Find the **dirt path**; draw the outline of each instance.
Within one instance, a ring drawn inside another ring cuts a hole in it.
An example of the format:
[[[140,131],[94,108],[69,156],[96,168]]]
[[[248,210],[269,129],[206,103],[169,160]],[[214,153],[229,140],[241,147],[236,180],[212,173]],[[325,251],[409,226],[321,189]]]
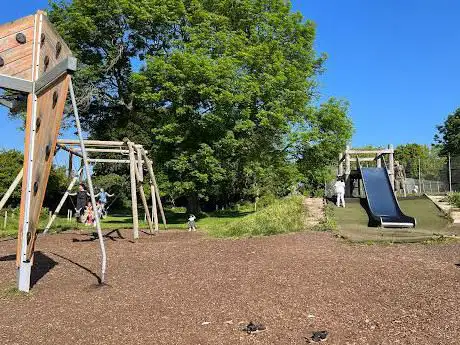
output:
[[[305,198],[303,203],[306,208],[308,213],[306,219],[305,223],[307,228],[311,228],[320,223],[324,218],[324,203],[323,198]]]
[[[14,283],[14,259],[15,241],[0,241],[0,325],[0,344],[124,344],[202,344],[306,344],[305,337],[315,330],[329,330],[330,336],[325,344],[457,344],[460,337],[460,266],[460,244],[377,246],[349,245],[325,233],[301,233],[274,237],[237,240],[217,240],[205,238],[198,233],[171,232],[152,237],[145,235],[135,244],[127,239],[107,239],[110,287],[93,288],[96,279],[93,273],[98,271],[98,245],[87,236],[67,233],[39,239],[37,260],[44,269],[30,296],[17,296],[5,290]],[[256,335],[248,335],[238,329],[238,322],[263,322],[268,330]]]

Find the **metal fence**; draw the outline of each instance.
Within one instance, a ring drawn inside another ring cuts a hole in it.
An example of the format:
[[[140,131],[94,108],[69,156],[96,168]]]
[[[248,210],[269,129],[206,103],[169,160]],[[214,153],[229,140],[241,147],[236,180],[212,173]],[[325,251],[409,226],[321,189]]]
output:
[[[444,178],[443,179],[449,186],[452,191],[460,191],[460,155],[455,156],[449,156],[446,163],[444,168],[442,174]]]
[[[406,178],[405,183],[406,191],[408,195],[432,194],[444,193],[449,192],[449,185],[446,181],[438,180],[417,179],[411,178]],[[325,193],[326,197],[330,198],[334,196],[335,192],[334,187],[335,181],[332,181],[325,184]],[[360,197],[356,193],[356,187],[352,197]],[[460,169],[459,174],[460,176]]]
[[[446,181],[438,180],[432,180],[407,178],[405,182],[406,190],[407,194],[421,194],[425,193],[430,194],[445,193],[449,191],[449,185]]]

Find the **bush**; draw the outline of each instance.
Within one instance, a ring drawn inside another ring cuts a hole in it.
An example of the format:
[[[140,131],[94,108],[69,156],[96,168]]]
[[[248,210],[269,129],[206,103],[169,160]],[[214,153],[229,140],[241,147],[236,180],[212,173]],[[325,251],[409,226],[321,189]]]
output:
[[[335,217],[335,207],[330,204],[326,205],[326,206],[324,210],[325,212],[325,216],[323,220],[316,226],[314,228],[315,231],[334,231],[337,229],[337,225]]]
[[[211,235],[218,237],[238,237],[265,236],[300,231],[305,229],[305,222],[306,210],[303,204],[303,197],[299,196],[294,196],[283,199],[274,201],[273,203],[257,212],[246,216],[236,221],[230,223],[225,227],[221,227],[211,231]]]
[[[460,192],[451,192],[453,193],[448,193],[448,202],[455,207],[460,208]]]

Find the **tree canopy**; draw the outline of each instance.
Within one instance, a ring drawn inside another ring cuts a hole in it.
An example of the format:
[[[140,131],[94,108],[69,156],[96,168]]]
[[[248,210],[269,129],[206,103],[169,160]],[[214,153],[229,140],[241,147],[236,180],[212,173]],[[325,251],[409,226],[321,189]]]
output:
[[[456,154],[460,154],[460,108],[457,108],[456,111],[449,115],[443,124],[438,126],[437,127],[438,132],[435,136],[435,141],[439,146],[441,150],[441,154],[445,156],[450,153],[452,155]]]
[[[22,168],[23,164],[23,153],[16,150],[4,150],[0,152],[0,199],[8,189],[15,178]],[[44,206],[49,207],[55,207],[62,196],[62,192],[66,190],[68,183],[68,177],[67,179],[65,168],[53,166],[48,180],[47,191],[44,202]],[[7,204],[15,207],[19,205],[21,196],[21,183],[12,194],[9,199]]]
[[[440,175],[445,163],[445,158],[440,156],[437,148],[419,144],[413,143],[410,144],[400,145],[395,148],[395,160],[400,162],[404,166],[408,177],[417,178],[419,177],[419,167],[420,169],[421,177],[425,179],[439,179]]]
[[[150,150],[159,177],[160,187],[171,199],[186,198],[190,209],[197,211],[199,201],[229,202],[256,197],[264,192],[284,196],[302,179],[313,187],[324,181],[324,172],[352,136],[352,127],[346,103],[333,99],[316,108],[311,105],[317,100],[317,75],[322,72],[325,56],[314,51],[315,25],[291,10],[284,0],[243,0],[239,1],[217,0],[141,0],[136,2],[125,0],[75,0],[70,2],[53,2],[50,17],[81,62],[76,76],[78,95],[85,128],[94,137],[100,139],[119,139],[125,137],[142,144]]]

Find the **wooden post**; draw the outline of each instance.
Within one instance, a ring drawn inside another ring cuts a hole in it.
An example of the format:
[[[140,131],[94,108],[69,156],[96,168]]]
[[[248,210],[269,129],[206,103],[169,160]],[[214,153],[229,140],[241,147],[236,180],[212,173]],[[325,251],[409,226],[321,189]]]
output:
[[[138,176],[138,180],[139,182],[143,182],[143,164],[141,148],[137,144],[135,147],[137,155],[137,162]]]
[[[140,194],[143,205],[145,212],[145,216],[146,220],[148,223],[150,231],[150,233],[153,233],[153,226],[152,221],[150,215],[149,209],[143,187],[144,186],[140,183],[138,183],[139,194]]]
[[[23,176],[23,167],[20,172],[18,174],[13,182],[5,193],[0,201],[0,210],[2,209],[8,200],[9,198],[16,188],[21,180]]]
[[[422,194],[422,190],[421,177],[421,160],[419,157],[418,162],[418,174],[419,186],[419,190],[420,194]]]
[[[343,159],[343,155],[341,152],[339,155],[338,170],[337,175],[342,176],[343,176],[343,172],[344,168],[343,163],[342,157]]]
[[[152,182],[155,188],[155,194],[157,198],[158,204],[162,218],[163,223],[164,225],[165,230],[166,228],[166,220],[159,192],[155,177],[153,170],[152,162],[149,160],[145,152],[146,151],[142,149],[142,151],[150,176]]]
[[[452,181],[451,164],[451,157],[449,152],[448,155],[448,170],[449,186],[449,192],[452,192]],[[1,210],[1,206],[0,208]]]
[[[132,205],[133,227],[133,235],[134,239],[138,239],[139,237],[138,210],[137,205],[136,182],[136,171],[137,169],[133,146],[128,143],[129,150],[130,166],[130,173],[131,193]]]
[[[158,232],[159,230],[158,213],[157,209],[157,205],[155,193],[155,187],[152,181],[150,186],[151,190],[152,208],[152,214],[155,227],[155,231]]]
[[[345,197],[350,197],[351,191],[351,185],[350,176],[351,170],[350,153],[349,155],[350,146],[348,145],[346,146],[345,159],[345,182],[346,188],[345,193]]]
[[[380,168],[382,167],[381,160],[381,156],[378,152],[376,155],[376,157],[377,167]]]
[[[79,182],[82,183],[83,181],[83,169],[82,169],[84,165],[83,160],[82,158],[80,161],[80,173],[76,175],[80,176],[79,177]]]
[[[69,153],[69,157],[68,168],[68,178],[71,178],[72,177],[73,169],[73,155],[70,151]]]
[[[387,167],[389,170],[390,182],[393,189],[394,190],[395,179],[394,172],[394,152],[393,145],[391,144],[387,146],[390,151],[389,156],[389,167]]]
[[[7,221],[8,213],[9,212],[5,211],[4,222],[3,227],[5,230],[7,223]]]

